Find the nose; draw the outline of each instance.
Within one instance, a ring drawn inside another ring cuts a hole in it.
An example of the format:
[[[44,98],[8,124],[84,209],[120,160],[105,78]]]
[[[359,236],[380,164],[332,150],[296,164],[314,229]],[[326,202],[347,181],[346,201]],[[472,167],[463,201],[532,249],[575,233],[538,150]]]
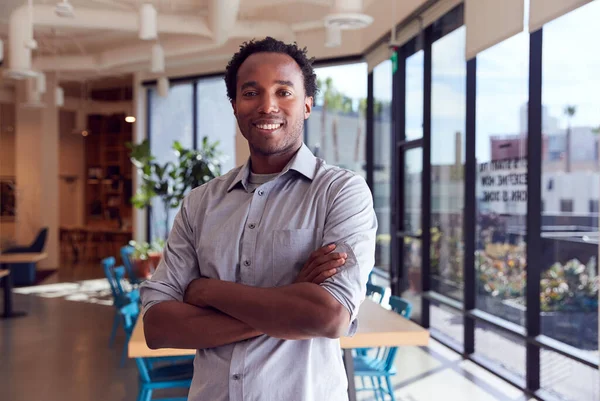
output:
[[[276,94],[264,93],[261,97],[260,101],[259,110],[257,110],[261,113],[268,114],[280,112],[279,111]]]

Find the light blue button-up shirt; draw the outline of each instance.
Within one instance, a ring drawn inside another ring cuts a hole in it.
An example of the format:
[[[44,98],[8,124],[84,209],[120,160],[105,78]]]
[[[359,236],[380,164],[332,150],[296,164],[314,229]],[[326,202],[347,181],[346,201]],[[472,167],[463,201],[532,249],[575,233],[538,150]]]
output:
[[[292,284],[311,252],[327,244],[336,243],[338,251],[348,253],[344,269],[320,285],[349,311],[351,318],[350,333],[355,329],[358,310],[365,296],[367,278],[373,267],[377,224],[370,191],[363,178],[350,171],[330,165],[316,158],[304,144],[294,157],[277,177],[250,192],[249,185],[250,162],[193,190],[183,202],[168,239],[163,258],[152,278],[141,286],[141,295],[145,310],[159,302],[170,300],[182,301],[186,288],[192,280],[201,276],[260,287],[274,287]],[[194,375],[189,395],[190,401],[347,401],[347,382],[338,339],[322,338],[303,340],[284,340],[263,335],[259,337],[220,347],[198,350],[194,363]]]

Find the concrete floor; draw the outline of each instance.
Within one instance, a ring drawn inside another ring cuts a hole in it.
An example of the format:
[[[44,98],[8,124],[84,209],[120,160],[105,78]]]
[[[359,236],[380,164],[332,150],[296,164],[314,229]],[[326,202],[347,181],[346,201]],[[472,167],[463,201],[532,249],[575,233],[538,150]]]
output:
[[[32,294],[28,295],[14,294],[15,309],[27,311],[27,317],[0,321],[0,401],[116,401],[135,400],[137,396],[137,370],[134,362],[129,360],[123,368],[118,365],[125,336],[119,332],[114,348],[107,347],[114,311],[112,306],[90,303],[83,300],[71,301],[55,294],[50,298]],[[468,361],[462,360],[460,356],[432,340],[429,347],[405,347],[400,349],[397,358],[397,374],[393,380],[397,401],[407,401],[520,401],[527,399],[520,391]],[[70,270],[65,269],[58,275],[49,278],[45,284],[61,281],[74,281],[101,277],[100,265],[91,265]],[[372,393],[361,393],[359,400],[373,400]]]

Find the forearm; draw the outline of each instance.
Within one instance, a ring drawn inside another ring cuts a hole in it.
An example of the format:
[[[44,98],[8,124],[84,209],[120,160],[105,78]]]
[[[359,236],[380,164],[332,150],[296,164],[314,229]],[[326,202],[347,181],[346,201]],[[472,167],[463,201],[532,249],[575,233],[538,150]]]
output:
[[[241,321],[216,310],[208,308],[201,308],[181,302],[173,301],[166,301],[152,306],[144,316],[144,331],[147,344],[151,349],[164,348],[197,349],[212,348],[256,337],[263,334]]]
[[[270,336],[285,339],[305,339],[317,337],[337,338],[347,329],[349,322],[349,314],[339,302],[324,289],[315,284],[307,283],[299,283],[283,287],[271,288],[257,288],[229,282],[214,280],[202,295],[202,300],[207,304],[245,323]]]

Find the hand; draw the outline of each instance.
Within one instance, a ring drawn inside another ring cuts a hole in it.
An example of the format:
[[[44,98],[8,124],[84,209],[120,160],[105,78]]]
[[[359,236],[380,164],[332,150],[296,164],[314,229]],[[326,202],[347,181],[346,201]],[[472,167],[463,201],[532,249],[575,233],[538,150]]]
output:
[[[205,291],[211,280],[206,278],[199,278],[191,281],[188,286],[185,292],[183,301],[188,304],[203,308],[208,306],[206,302],[203,299],[203,295]]]
[[[316,284],[320,284],[330,277],[336,274],[340,267],[344,265],[347,257],[347,253],[332,252],[336,248],[336,244],[330,244],[312,252],[308,260],[303,267],[296,278],[295,283],[308,282]]]

